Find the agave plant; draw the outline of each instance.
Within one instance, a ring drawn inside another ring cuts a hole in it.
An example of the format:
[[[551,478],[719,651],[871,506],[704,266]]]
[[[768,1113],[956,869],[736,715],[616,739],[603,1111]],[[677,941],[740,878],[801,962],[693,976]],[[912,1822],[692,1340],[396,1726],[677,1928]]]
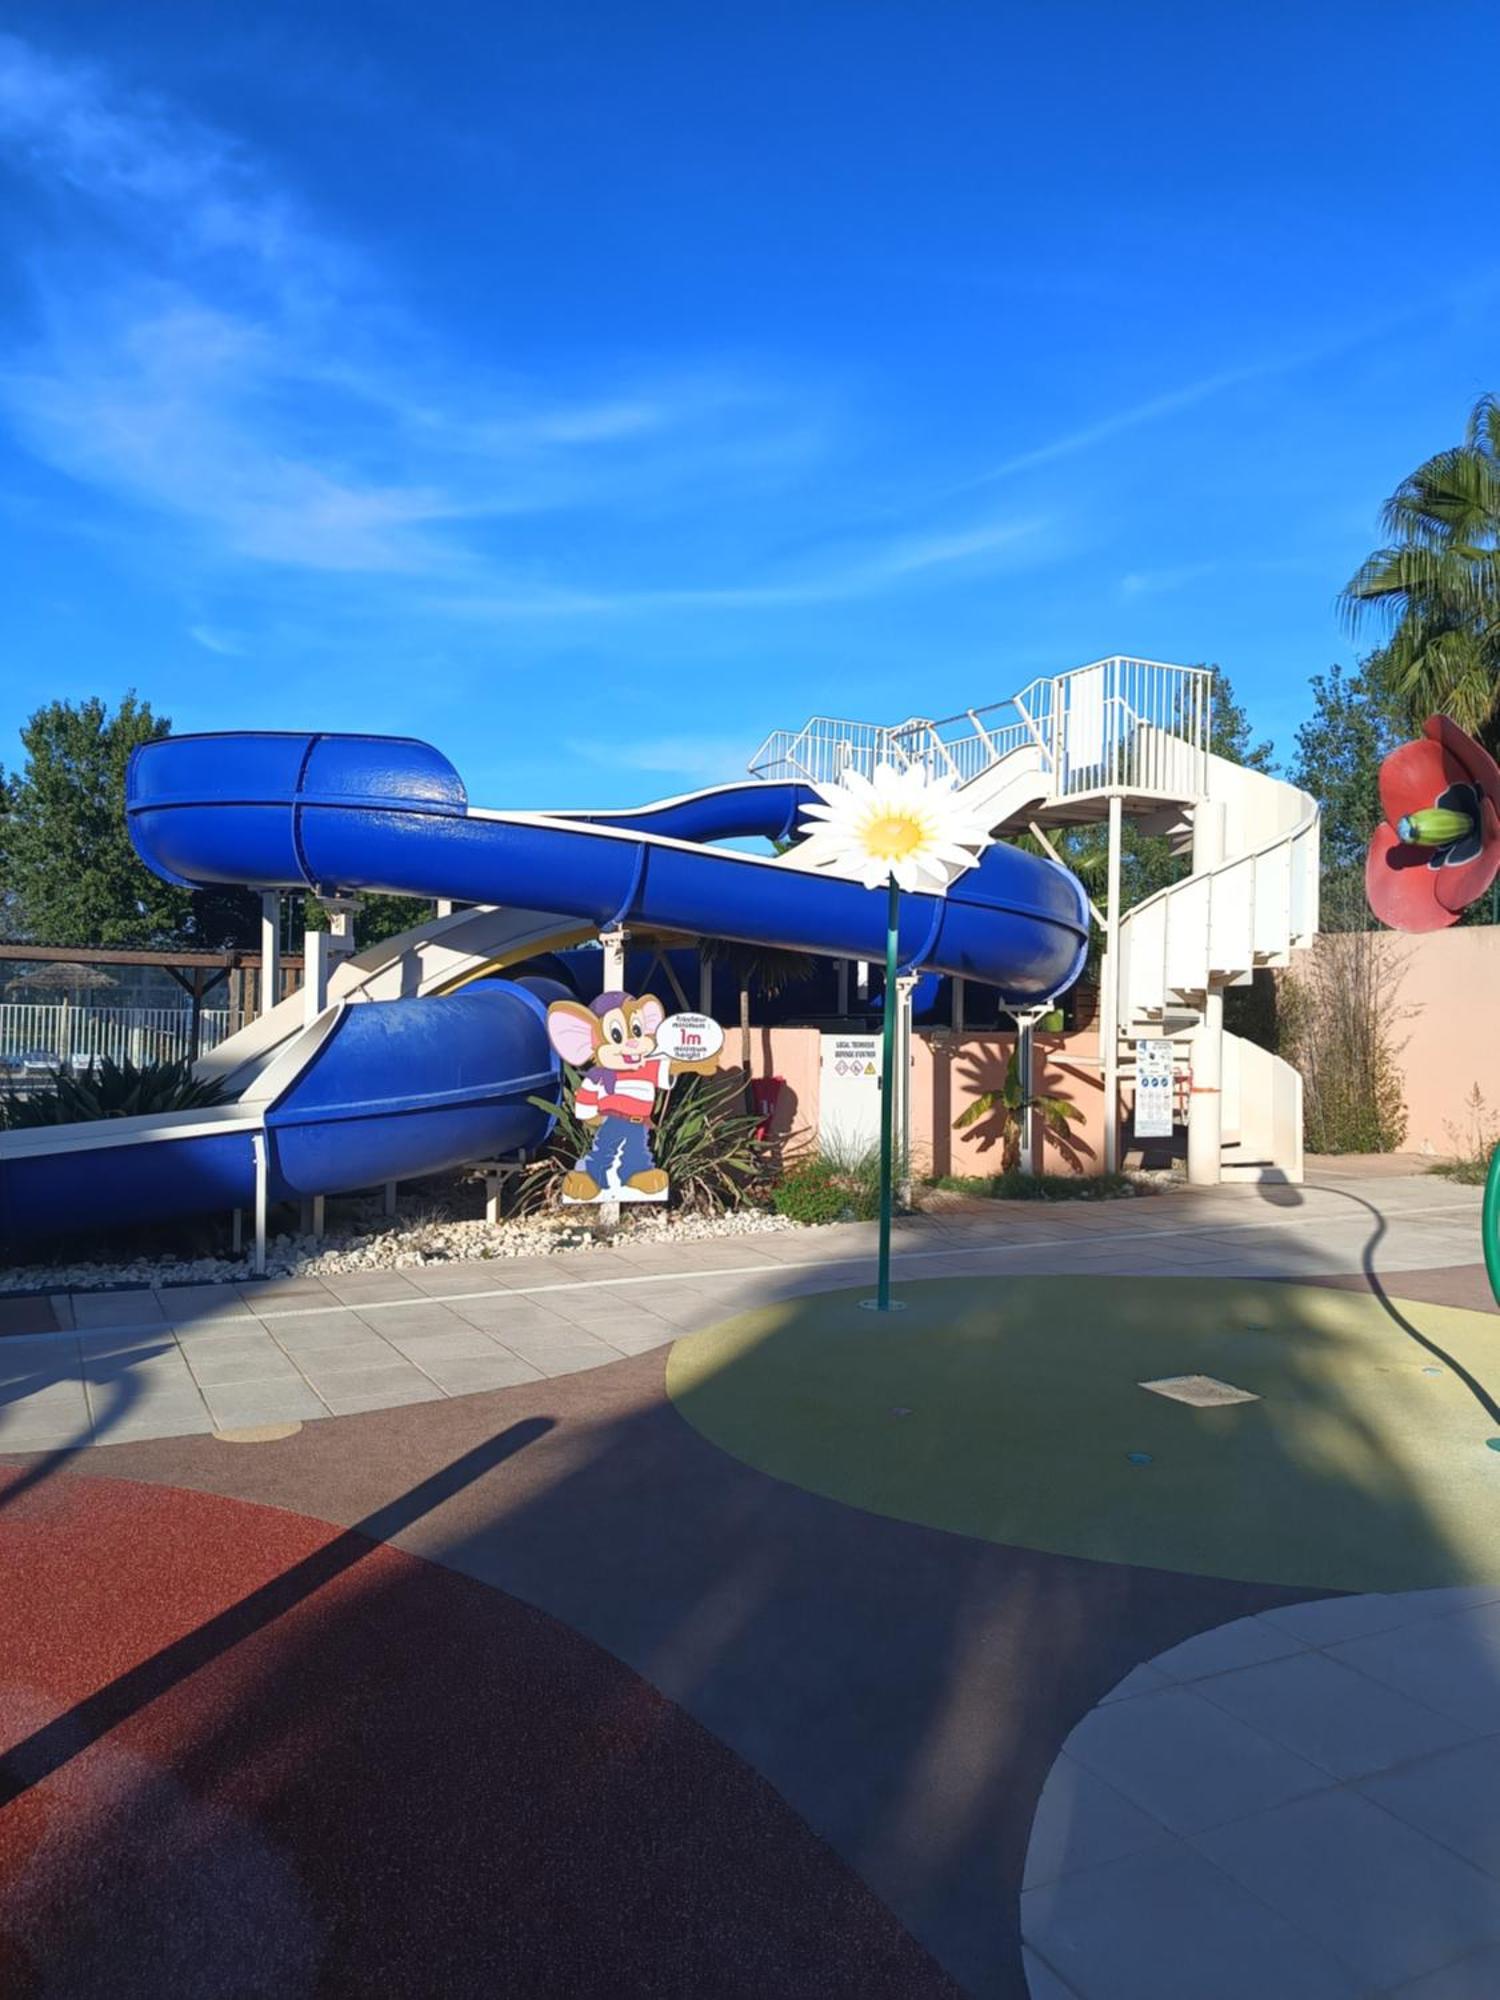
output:
[[[669,1175],[672,1205],[690,1213],[716,1214],[738,1203],[766,1173],[765,1147],[754,1137],[760,1119],[740,1111],[740,1085],[732,1073],[704,1077],[687,1075],[675,1083],[653,1128],[651,1145],[654,1162]],[[562,1179],[589,1150],[594,1133],[572,1108],[580,1073],[565,1064],[561,1107],[548,1098],[532,1097],[533,1105],[558,1114],[546,1155],[528,1168],[522,1177],[517,1206],[526,1212],[560,1205]]]
[[[164,1113],[205,1107],[223,1102],[224,1090],[217,1080],[196,1078],[190,1061],[169,1061],[135,1065],[105,1056],[94,1070],[78,1072],[63,1066],[51,1072],[43,1086],[25,1095],[13,1094],[0,1104],[0,1128],[19,1129]]]

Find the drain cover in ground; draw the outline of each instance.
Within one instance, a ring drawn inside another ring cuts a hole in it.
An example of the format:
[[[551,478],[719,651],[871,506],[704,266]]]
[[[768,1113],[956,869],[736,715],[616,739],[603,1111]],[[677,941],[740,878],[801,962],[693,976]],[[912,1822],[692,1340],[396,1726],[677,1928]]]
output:
[[[1217,1407],[1261,1400],[1257,1395],[1203,1374],[1188,1374],[1141,1382],[1139,1386],[1153,1393],[1200,1408]]]

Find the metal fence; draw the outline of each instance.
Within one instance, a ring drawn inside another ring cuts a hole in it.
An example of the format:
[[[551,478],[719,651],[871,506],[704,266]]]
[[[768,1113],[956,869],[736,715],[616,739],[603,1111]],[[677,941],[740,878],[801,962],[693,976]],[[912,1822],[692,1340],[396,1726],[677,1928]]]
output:
[[[966,784],[1020,748],[1035,746],[1057,797],[1111,790],[1191,799],[1205,792],[1211,725],[1211,674],[1204,669],[1117,656],[1053,677],[1042,677],[1006,701],[936,720],[916,717],[894,727],[815,716],[799,731],[776,730],[762,745],[748,767],[756,776],[831,783],[851,766],[869,775],[878,762],[923,766]]]
[[[0,1070],[11,1076],[39,1073],[65,1063],[79,1068],[106,1057],[135,1064],[186,1059],[192,1052],[192,1009],[188,1006],[156,1008],[100,1007],[70,1003],[0,1002]],[[238,1030],[243,1020],[234,1009],[203,1009],[199,1020],[199,1054],[204,1053]]]

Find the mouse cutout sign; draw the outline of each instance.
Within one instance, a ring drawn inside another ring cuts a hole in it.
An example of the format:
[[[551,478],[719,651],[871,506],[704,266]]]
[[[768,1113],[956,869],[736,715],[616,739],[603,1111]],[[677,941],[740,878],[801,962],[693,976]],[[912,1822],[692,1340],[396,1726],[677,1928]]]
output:
[[[716,1073],[724,1036],[719,1025],[704,1014],[680,1013],[669,1018],[658,999],[608,991],[590,1004],[559,1000],[548,1008],[547,1027],[550,1043],[565,1062],[584,1072],[572,1098],[572,1111],[591,1137],[590,1147],[563,1180],[562,1201],[573,1205],[612,1201],[665,1202],[669,1192],[669,1175],[656,1164],[651,1148],[650,1125],[658,1102],[680,1075]]]

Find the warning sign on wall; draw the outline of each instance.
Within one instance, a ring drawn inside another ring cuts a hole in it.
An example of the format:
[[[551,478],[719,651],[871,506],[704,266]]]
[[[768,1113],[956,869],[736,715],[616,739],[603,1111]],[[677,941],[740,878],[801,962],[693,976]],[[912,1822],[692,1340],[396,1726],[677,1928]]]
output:
[[[1172,1137],[1174,1125],[1174,1044],[1166,1039],[1141,1039],[1136,1042],[1136,1080],[1134,1114],[1134,1133],[1137,1138]]]
[[[879,1144],[881,1041],[877,1035],[824,1034],[821,1039],[819,1107],[819,1137],[822,1144],[841,1153],[859,1154]]]

